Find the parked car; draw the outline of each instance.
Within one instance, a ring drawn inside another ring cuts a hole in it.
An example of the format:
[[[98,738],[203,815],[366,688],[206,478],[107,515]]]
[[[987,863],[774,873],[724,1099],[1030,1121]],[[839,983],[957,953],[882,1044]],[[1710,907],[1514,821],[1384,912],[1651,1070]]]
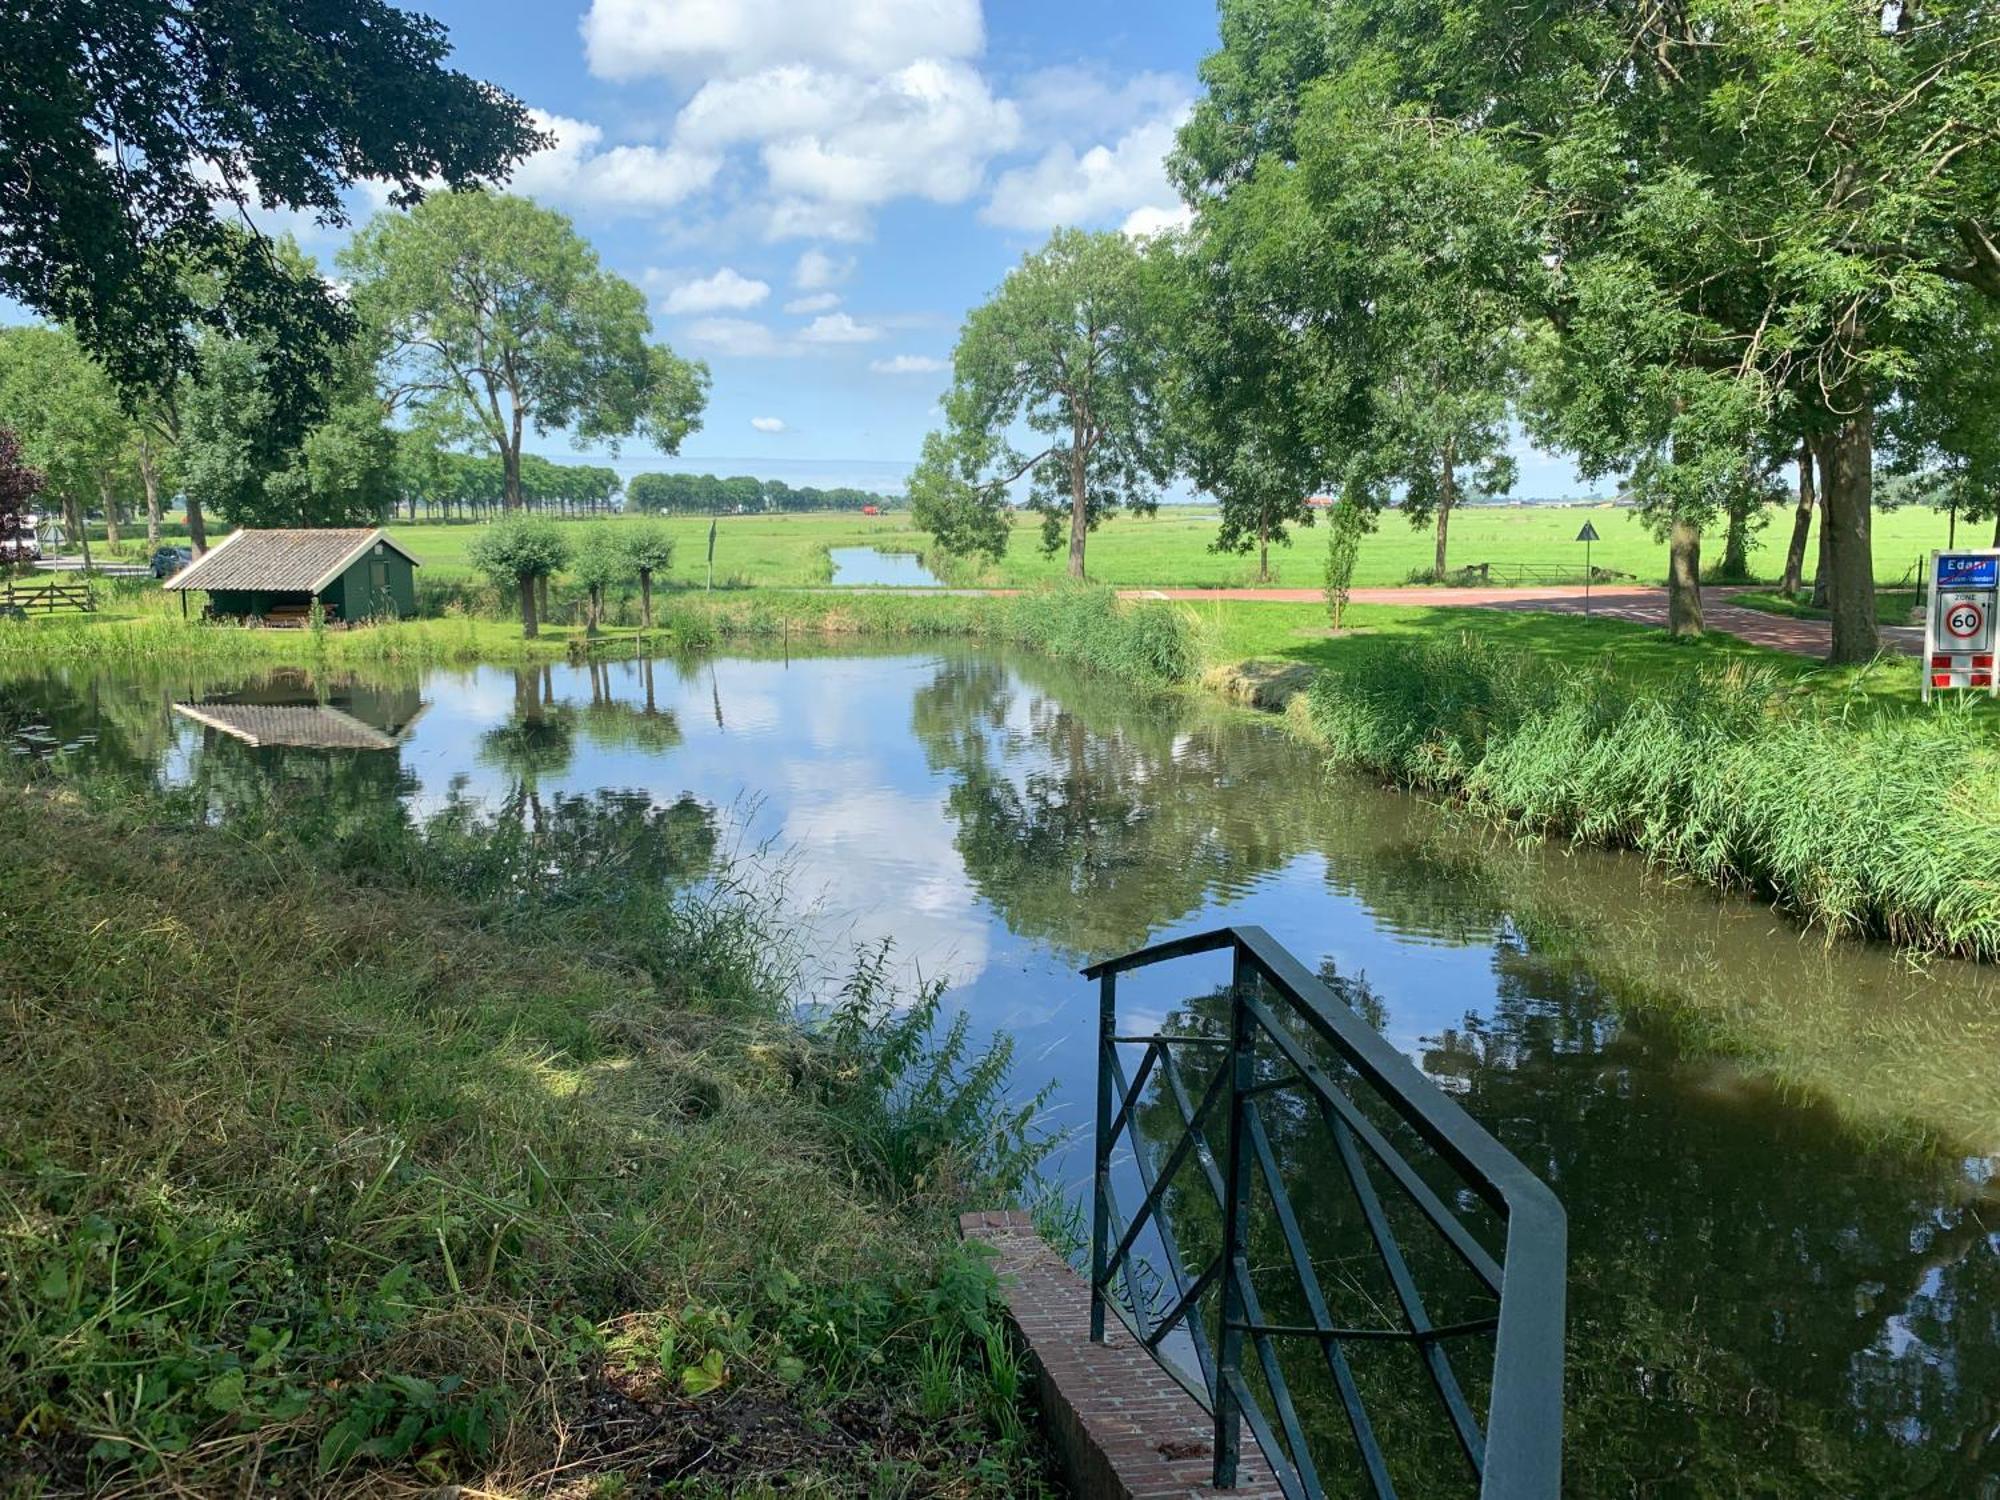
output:
[[[152,554],[150,562],[153,577],[162,580],[172,577],[193,561],[193,553],[189,547],[167,545],[159,548]]]
[[[38,540],[32,531],[24,531],[13,535],[0,536],[0,564],[19,564],[36,562],[42,558],[42,552]]]

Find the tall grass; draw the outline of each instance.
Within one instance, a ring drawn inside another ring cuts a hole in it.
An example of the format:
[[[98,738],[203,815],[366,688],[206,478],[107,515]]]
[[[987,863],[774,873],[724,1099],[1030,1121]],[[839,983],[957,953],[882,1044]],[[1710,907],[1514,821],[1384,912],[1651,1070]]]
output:
[[[1738,668],[1638,686],[1619,680],[1608,663],[1564,668],[1467,637],[1455,642],[1371,643],[1334,660],[1306,699],[1305,721],[1338,763],[1378,772],[1407,785],[1450,792],[1524,830],[1626,847],[1710,884],[1759,890],[1832,933],[1877,933],[1914,947],[2000,960],[2000,745],[1972,715],[1954,711],[1851,714],[1785,688],[1770,674]]]
[[[0,1420],[8,1477],[35,1493],[429,1493],[458,1482],[484,1493],[607,1492],[666,1473],[723,1489],[866,1493],[888,1473],[951,1472],[969,1494],[1039,1493],[1041,1472],[1015,1412],[991,1404],[1014,1367],[992,1349],[991,1274],[946,1228],[961,1191],[1005,1192],[1034,1147],[1004,1101],[999,1062],[871,1015],[827,1039],[797,1023],[791,922],[743,893],[687,819],[586,800],[517,817],[458,804],[417,825],[391,800],[359,822],[275,786],[234,797],[222,823],[201,795],[27,779],[17,767],[0,782],[0,900],[16,933],[0,967]]]

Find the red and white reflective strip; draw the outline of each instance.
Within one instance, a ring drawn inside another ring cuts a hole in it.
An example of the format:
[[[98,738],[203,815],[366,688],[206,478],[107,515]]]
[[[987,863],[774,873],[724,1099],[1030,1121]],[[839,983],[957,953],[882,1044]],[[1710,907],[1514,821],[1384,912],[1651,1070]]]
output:
[[[1930,683],[1933,688],[1991,688],[1994,683],[1995,657],[1992,653],[1972,654],[1934,653],[1930,658]]]

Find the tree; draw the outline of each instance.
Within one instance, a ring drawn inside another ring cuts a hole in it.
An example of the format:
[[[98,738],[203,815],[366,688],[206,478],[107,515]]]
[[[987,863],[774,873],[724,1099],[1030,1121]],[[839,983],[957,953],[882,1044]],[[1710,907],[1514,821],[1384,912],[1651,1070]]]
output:
[[[517,100],[442,66],[449,48],[441,25],[376,0],[317,6],[300,0],[218,0],[200,5],[144,0],[110,6],[54,0],[9,8],[0,60],[0,292],[69,327],[135,401],[164,390],[195,367],[197,330],[269,339],[275,357],[264,373],[275,419],[294,435],[303,430],[333,350],[353,333],[352,317],[331,287],[273,255],[262,237],[231,232],[252,208],[303,210],[327,224],[345,223],[341,193],[360,179],[388,183],[397,202],[413,200],[431,180],[455,186],[495,176],[543,143]],[[221,295],[206,301],[190,289],[189,272],[213,279]]]
[[[135,431],[110,380],[69,333],[52,327],[28,326],[0,331],[0,419],[15,431],[26,458],[43,473],[46,492],[62,504],[67,528],[88,559],[87,510],[103,502],[118,473],[129,460]]]
[[[536,589],[569,561],[570,545],[562,525],[549,519],[513,512],[481,529],[468,551],[468,559],[476,569],[503,586],[511,584],[518,590],[524,638],[534,639],[538,633]]]
[[[1169,468],[1158,420],[1158,398],[1164,372],[1157,289],[1139,250],[1127,236],[1059,229],[1042,249],[1025,257],[992,298],[969,315],[954,354],[954,385],[946,401],[946,427],[927,441],[911,490],[913,519],[945,548],[998,554],[1007,544],[1003,507],[1009,485],[1027,478],[1030,503],[1043,514],[1043,547],[1051,553],[1060,547],[1067,517],[1069,574],[1083,579],[1086,534],[1119,505],[1150,512]],[[1047,442],[1032,454],[1017,450],[1007,434],[1019,423]]]
[[[431,196],[407,213],[384,212],[369,223],[340,257],[363,316],[389,340],[383,378],[393,403],[407,403],[425,423],[450,436],[484,439],[502,459],[507,508],[521,507],[523,434],[566,429],[574,443],[617,440],[637,433],[668,455],[697,427],[708,387],[708,369],[647,341],[652,330],[640,289],[601,268],[595,252],[563,215],[513,196],[463,191]]]
[[[594,636],[602,626],[606,591],[626,581],[633,573],[633,560],[625,541],[612,527],[600,524],[587,527],[570,560],[569,572],[586,589],[586,633]]]
[[[622,539],[629,555],[630,565],[637,573],[640,582],[643,626],[649,630],[653,627],[652,588],[655,573],[665,573],[670,569],[675,549],[673,537],[664,525],[650,521],[628,524],[622,530]]]
[[[14,550],[21,537],[31,530],[27,520],[45,483],[43,472],[24,462],[19,438],[12,429],[0,425],[0,545],[5,547],[5,560],[11,563],[17,555]]]
[[[1361,539],[1370,528],[1372,510],[1351,493],[1341,496],[1329,517],[1327,551],[1324,568],[1324,591],[1329,609],[1331,628],[1337,631],[1343,628],[1345,610],[1348,605]]]

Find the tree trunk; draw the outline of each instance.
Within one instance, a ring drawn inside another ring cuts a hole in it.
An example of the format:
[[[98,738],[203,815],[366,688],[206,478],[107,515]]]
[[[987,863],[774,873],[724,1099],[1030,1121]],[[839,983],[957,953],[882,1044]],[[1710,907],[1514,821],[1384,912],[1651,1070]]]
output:
[[[1809,444],[1802,444],[1798,459],[1798,501],[1793,529],[1779,590],[1786,598],[1796,594],[1802,583],[1805,551],[1809,541],[1816,502],[1813,462]]]
[[[1670,536],[1670,564],[1668,581],[1669,633],[1676,639],[1695,639],[1701,637],[1704,628],[1700,578],[1701,528],[1693,523],[1677,519],[1673,524]]]
[[[1260,583],[1267,583],[1271,580],[1268,563],[1269,525],[1267,518],[1260,518],[1259,540],[1260,548],[1260,561],[1258,578]]]
[[[536,607],[536,579],[526,574],[516,578],[520,596],[521,618],[524,638],[531,639],[538,635],[538,623]]]
[[[1819,502],[1820,523],[1815,580],[1811,594],[1811,605],[1815,608],[1826,608],[1831,573],[1830,552],[1830,531],[1826,516],[1826,502],[1822,492]]]
[[[1872,560],[1872,407],[1857,402],[1852,414],[1832,433],[1821,439],[1818,448],[1820,478],[1825,506],[1824,530],[1828,548],[1828,606],[1832,619],[1831,646],[1828,661],[1835,664],[1854,664],[1872,660],[1880,649]]]
[[[205,521],[199,500],[194,494],[189,493],[186,503],[186,514],[191,553],[197,558],[201,557],[207,549]]]
[[[108,477],[100,477],[99,482],[100,496],[106,519],[107,531],[107,547],[114,549],[120,544],[118,503]]]
[[[642,603],[642,622],[645,629],[650,630],[653,626],[652,597],[652,569],[641,569],[640,576]]]
[[[586,634],[595,637],[599,632],[603,610],[602,590],[600,585],[592,584],[588,586],[586,608]]]
[[[503,447],[504,507],[511,512],[523,507],[520,442],[520,424],[518,413],[515,419],[512,441]]]
[[[1748,545],[1748,495],[1733,502],[1728,511],[1724,556],[1721,571],[1722,578],[1736,581],[1747,580],[1749,576]]]
[[[147,542],[149,554],[160,546],[161,524],[161,506],[158,475],[152,456],[150,441],[143,436],[137,444],[137,463],[146,498],[147,530]]]
[[[1069,577],[1080,582],[1085,579],[1086,502],[1085,452],[1083,446],[1081,426],[1079,421],[1075,426],[1071,458],[1071,523],[1068,566]]]
[[[1447,442],[1443,450],[1441,480],[1437,509],[1435,535],[1434,581],[1440,584],[1446,581],[1447,570],[1449,518],[1455,501],[1455,455],[1453,443]]]
[[[1993,542],[1993,549],[2000,550],[2000,512],[1996,512],[1996,518]]]

